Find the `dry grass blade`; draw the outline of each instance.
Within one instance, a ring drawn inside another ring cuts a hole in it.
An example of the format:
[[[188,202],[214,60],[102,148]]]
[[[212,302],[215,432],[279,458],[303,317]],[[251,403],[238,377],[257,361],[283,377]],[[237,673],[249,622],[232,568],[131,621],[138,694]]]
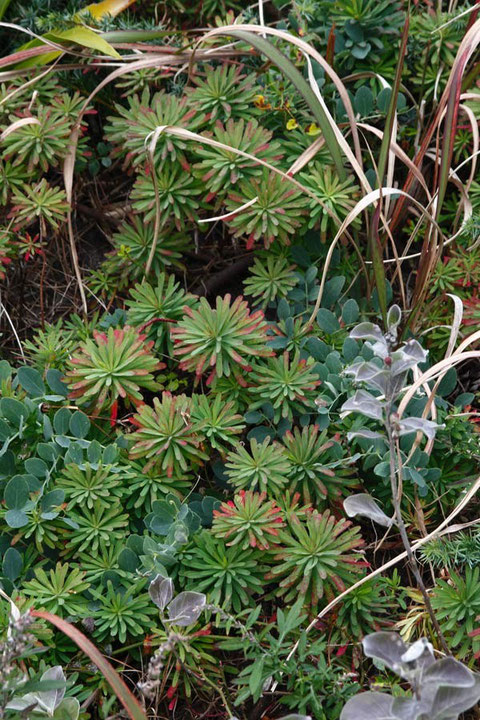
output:
[[[402,418],[409,403],[412,399],[419,388],[425,383],[443,376],[447,370],[468,359],[476,359],[480,358],[480,351],[467,351],[458,353],[458,351],[449,357],[445,358],[427,370],[415,381],[410,385],[400,403],[397,411],[399,418]]]
[[[354,110],[348,93],[340,77],[326,61],[311,45],[287,32],[270,27],[245,24],[217,28],[206,33],[200,42],[219,35],[235,36],[237,30],[260,34],[264,33],[284,40],[297,47],[307,56],[319,63],[334,84],[346,109],[355,150],[355,156],[351,151],[342,134],[330,115],[331,126],[342,149],[352,163],[360,179],[365,181],[367,192],[370,187],[362,169],[362,157]]]
[[[403,195],[405,191],[397,189],[384,187],[372,191],[359,200],[355,206],[349,213],[342,223],[330,246],[326,257],[317,299],[310,318],[306,325],[307,328],[312,326],[317,313],[320,308],[329,267],[333,254],[335,248],[342,235],[348,227],[355,219],[359,215],[370,205],[378,202],[381,197],[386,197],[394,195]],[[417,200],[413,197],[407,194],[412,203],[420,210],[421,214],[437,227],[439,233],[443,236],[442,231],[432,216],[424,206]],[[397,262],[405,260],[406,256],[400,256],[392,261]]]
[[[125,709],[128,715],[131,720],[148,720],[144,712],[139,703],[112,666],[90,640],[74,626],[70,623],[51,613],[44,611],[31,610],[32,616],[44,619],[49,622],[73,641],[90,659],[97,667],[102,674]]]
[[[25,117],[19,119],[14,122],[3,131],[0,135],[0,142],[7,138],[11,134],[20,128],[29,125],[39,125],[40,123],[38,119],[34,117]]]

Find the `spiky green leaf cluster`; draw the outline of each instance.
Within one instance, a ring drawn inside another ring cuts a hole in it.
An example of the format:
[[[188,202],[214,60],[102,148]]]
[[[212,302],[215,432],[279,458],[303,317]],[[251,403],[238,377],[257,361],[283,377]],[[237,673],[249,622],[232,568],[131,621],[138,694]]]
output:
[[[114,250],[108,254],[102,266],[107,274],[120,278],[122,286],[143,279],[153,243],[154,237],[154,223],[146,221],[142,214],[133,216],[122,224],[119,229],[112,237],[112,243]],[[159,275],[167,268],[174,267],[183,267],[182,261],[183,253],[190,245],[191,241],[189,236],[184,232],[178,231],[168,222],[159,231],[151,265],[151,273],[153,278]]]
[[[188,103],[186,96],[180,99],[163,91],[158,92],[151,96],[147,87],[141,94],[128,97],[128,108],[121,105],[115,105],[116,114],[108,118],[109,122],[105,129],[109,141],[117,145],[116,153],[126,158],[126,163],[133,166],[144,165],[149,161],[149,146],[156,129],[163,126],[182,127],[194,132],[202,123],[202,116],[197,113],[195,107]],[[188,166],[185,155],[186,141],[166,133],[160,133],[156,139],[154,154],[155,163],[160,169],[166,161],[171,162],[179,161],[184,167]]]
[[[142,405],[132,420],[136,430],[131,437],[133,443],[130,454],[133,459],[144,458],[148,460],[146,469],[156,466],[166,473],[168,477],[181,475],[188,471],[192,465],[200,465],[208,457],[202,449],[203,434],[191,420],[191,400],[184,395],[174,396],[169,392],[163,392],[161,401],[158,397],[153,398],[153,407],[146,405]]]
[[[269,358],[266,364],[255,366],[251,379],[255,385],[251,388],[251,392],[260,397],[259,404],[270,402],[275,409],[274,421],[278,422],[281,418],[288,418],[292,420],[294,415],[301,415],[315,410],[315,401],[318,395],[317,389],[320,384],[320,380],[313,367],[313,358],[302,359],[298,350],[292,355],[287,351],[280,357]]]
[[[250,453],[244,446],[239,444],[226,458],[226,473],[232,485],[239,490],[243,489],[258,490],[276,495],[287,485],[291,466],[282,447],[276,443],[271,443],[268,437],[261,444],[253,437],[250,442]]]
[[[153,346],[153,341],[146,342],[146,337],[133,328],[128,326],[122,329],[109,328],[106,334],[95,330],[92,338],[85,340],[69,362],[69,369],[66,375],[66,381],[70,388],[70,397],[77,399],[80,405],[89,405],[97,415],[104,408],[109,409],[120,398],[135,405],[144,399],[139,389],[156,390],[162,386],[154,380],[154,373],[166,366],[160,362],[150,352]]]
[[[266,568],[261,563],[261,557],[257,549],[243,549],[238,545],[227,547],[222,540],[216,538],[206,531],[194,535],[193,544],[182,556],[181,574],[186,580],[185,588],[205,593],[210,602],[227,610],[231,609],[235,612],[239,612],[245,607],[251,605],[253,594],[261,593],[264,585],[263,577]]]
[[[333,439],[327,439],[326,432],[320,433],[318,425],[308,425],[300,430],[297,426],[291,431],[287,431],[283,438],[286,450],[286,454],[291,463],[292,469],[290,476],[294,489],[300,492],[305,502],[324,505],[326,501],[333,501],[340,496],[346,494],[349,489],[356,481],[338,466],[342,465],[342,455],[339,444]]]
[[[298,282],[298,277],[294,271],[295,266],[283,255],[276,256],[271,254],[263,253],[259,253],[249,271],[249,275],[244,282],[245,294],[251,296],[264,307],[276,300],[286,297],[288,293]]]
[[[232,302],[229,294],[223,298],[217,297],[215,308],[212,308],[206,299],[202,297],[195,308],[185,307],[185,317],[171,331],[175,346],[175,355],[181,359],[180,368],[195,372],[197,380],[206,372],[210,373],[208,384],[215,377],[238,375],[237,366],[243,369],[250,369],[252,358],[269,356],[271,352],[266,346],[266,330],[267,326],[262,311],[251,312],[246,302],[239,296]]]
[[[226,204],[228,210],[231,214],[227,221],[234,237],[246,237],[246,246],[249,250],[260,240],[267,249],[274,241],[284,245],[289,245],[291,236],[303,225],[308,199],[295,186],[286,179],[276,173],[263,169],[261,177],[239,183],[239,187],[229,194]]]
[[[266,492],[256,493],[251,491],[240,490],[233,499],[223,503],[218,510],[213,511],[214,518],[212,532],[216,537],[222,537],[228,541],[227,546],[240,544],[243,550],[249,547],[257,547],[261,550],[268,550],[271,543],[277,543],[279,531],[284,525],[281,509],[276,504],[274,500],[267,500]]]
[[[235,121],[231,119],[224,125],[218,120],[213,130],[208,136],[218,142],[253,156],[255,159],[245,157],[231,150],[216,147],[206,144],[197,148],[196,153],[202,160],[194,166],[196,170],[211,194],[224,196],[228,189],[235,186],[239,181],[247,181],[262,174],[261,165],[254,160],[259,159],[274,165],[281,157],[279,142],[272,140],[272,133],[265,129],[252,119],[246,122],[242,119]]]
[[[292,515],[288,531],[280,531],[280,548],[275,551],[274,564],[269,574],[270,579],[279,582],[279,594],[284,595],[287,602],[303,597],[306,603],[316,606],[325,594],[331,597],[355,582],[355,576],[362,570],[361,556],[354,552],[364,543],[357,528],[351,528],[349,520],[337,520],[328,510],[321,514],[316,512],[311,512],[303,522]]]
[[[128,309],[127,317],[129,324],[140,329],[149,339],[154,340],[156,351],[160,353],[166,351],[172,355],[173,345],[170,335],[170,327],[183,318],[186,306],[193,308],[195,302],[194,296],[184,291],[173,275],[169,276],[160,272],[156,277],[157,282],[156,287],[146,281],[137,284],[130,290],[130,297],[126,302]]]
[[[238,437],[245,427],[243,416],[236,412],[235,402],[229,401],[225,402],[224,398],[219,394],[213,399],[209,396],[194,393],[192,397],[192,419],[199,428],[212,449],[217,450],[224,455],[227,449],[238,442]]]

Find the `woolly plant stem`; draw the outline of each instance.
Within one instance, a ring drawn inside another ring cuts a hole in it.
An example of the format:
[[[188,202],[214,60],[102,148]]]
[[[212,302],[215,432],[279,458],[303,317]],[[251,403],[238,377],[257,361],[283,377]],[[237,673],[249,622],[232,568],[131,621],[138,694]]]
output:
[[[399,530],[401,539],[406,553],[408,562],[415,578],[417,585],[423,597],[425,606],[430,618],[443,650],[447,655],[451,654],[433,609],[432,605],[409,540],[407,530],[401,514],[402,476],[402,472],[401,463],[396,464],[395,459],[397,457],[398,442],[392,422],[391,409],[390,404],[386,413],[387,419],[385,425],[388,439],[390,463],[390,478],[392,494],[392,500],[396,519],[396,523]],[[397,474],[399,479],[397,483]]]

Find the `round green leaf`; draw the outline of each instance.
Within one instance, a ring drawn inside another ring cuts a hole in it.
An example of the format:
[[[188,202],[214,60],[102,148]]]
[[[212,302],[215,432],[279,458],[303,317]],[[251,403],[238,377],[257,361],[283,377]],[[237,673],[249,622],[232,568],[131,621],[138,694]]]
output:
[[[355,110],[361,117],[365,117],[369,115],[373,112],[374,102],[373,95],[369,87],[365,86],[361,86],[357,91],[355,95],[354,102],[354,106]]]
[[[71,411],[67,408],[63,407],[56,411],[53,420],[53,424],[55,432],[60,435],[66,435],[69,430],[70,420],[72,415]]]
[[[47,370],[46,377],[47,382],[51,390],[56,394],[66,397],[68,394],[68,387],[61,381],[64,376],[59,370],[52,368]]]
[[[357,322],[359,314],[359,308],[358,304],[356,300],[351,298],[344,303],[342,310],[342,319],[346,325],[351,325]]]
[[[330,335],[334,333],[340,329],[339,321],[333,312],[325,308],[320,308],[317,314],[317,322],[321,330]]]
[[[0,411],[3,417],[8,420],[18,428],[22,422],[22,418],[28,418],[29,412],[23,403],[14,398],[6,397],[0,399]]]
[[[14,547],[9,547],[5,553],[3,558],[2,569],[3,575],[7,577],[13,583],[19,576],[23,567],[23,559],[20,553]]]
[[[33,475],[38,478],[45,478],[48,474],[48,467],[42,459],[38,458],[30,458],[25,461],[25,468],[27,472]]]
[[[35,398],[44,397],[46,390],[41,374],[34,368],[26,366],[21,366],[17,372],[17,378],[19,383],[26,391],[29,395]]]
[[[7,511],[5,515],[5,520],[10,528],[19,528],[24,526],[28,524],[28,517],[24,511],[17,509],[12,509]]]
[[[29,498],[29,487],[25,478],[20,475],[15,475],[7,484],[4,491],[4,499],[8,509],[20,509],[24,507]]]
[[[70,420],[70,431],[73,436],[77,438],[82,439],[86,437],[90,429],[90,421],[88,417],[82,412],[77,410],[73,414]]]

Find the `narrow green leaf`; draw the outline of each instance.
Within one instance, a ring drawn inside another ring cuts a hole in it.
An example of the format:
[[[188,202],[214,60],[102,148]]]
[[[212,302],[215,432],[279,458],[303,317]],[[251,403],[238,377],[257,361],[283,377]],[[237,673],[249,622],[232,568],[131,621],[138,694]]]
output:
[[[82,25],[77,25],[72,28],[61,31],[53,31],[46,34],[45,38],[61,44],[68,42],[72,42],[83,47],[94,50],[111,57],[120,58],[120,54],[100,35],[94,32],[88,28]]]
[[[0,20],[2,19],[11,2],[11,0],[0,0]]]

